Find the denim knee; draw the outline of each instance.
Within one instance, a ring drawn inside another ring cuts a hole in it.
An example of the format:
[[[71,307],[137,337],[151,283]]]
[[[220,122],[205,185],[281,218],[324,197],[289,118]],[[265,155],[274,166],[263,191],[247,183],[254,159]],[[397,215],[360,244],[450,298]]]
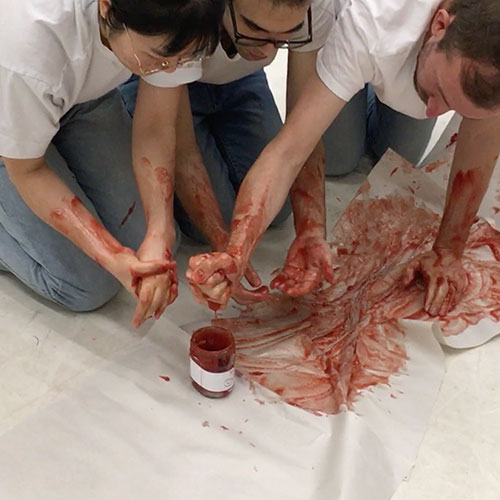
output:
[[[121,287],[120,283],[110,274],[103,268],[96,272],[82,273],[81,275],[72,277],[71,282],[69,281],[52,278],[45,279],[45,295],[51,300],[64,308],[74,312],[86,312],[95,310],[101,307],[114,297]]]

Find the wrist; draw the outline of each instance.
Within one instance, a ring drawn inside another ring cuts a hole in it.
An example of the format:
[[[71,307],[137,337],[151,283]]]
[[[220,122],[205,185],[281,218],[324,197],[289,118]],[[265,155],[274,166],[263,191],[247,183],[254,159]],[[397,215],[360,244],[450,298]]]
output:
[[[305,220],[296,221],[295,225],[296,233],[297,237],[306,238],[317,238],[326,239],[326,226],[324,222],[318,222],[313,220],[303,219]]]
[[[229,237],[228,232],[221,228],[212,230],[209,235],[204,235],[206,236],[212,250],[216,252],[225,252],[228,243]]]

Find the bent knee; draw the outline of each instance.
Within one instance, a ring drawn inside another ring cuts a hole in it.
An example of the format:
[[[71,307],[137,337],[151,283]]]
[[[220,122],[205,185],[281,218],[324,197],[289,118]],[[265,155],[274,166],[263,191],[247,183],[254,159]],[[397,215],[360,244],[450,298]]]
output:
[[[72,277],[71,281],[61,280],[49,287],[46,294],[50,299],[66,309],[75,312],[87,312],[95,310],[103,306],[116,295],[120,288],[120,284],[113,276],[103,269],[97,273],[95,272],[90,275]]]

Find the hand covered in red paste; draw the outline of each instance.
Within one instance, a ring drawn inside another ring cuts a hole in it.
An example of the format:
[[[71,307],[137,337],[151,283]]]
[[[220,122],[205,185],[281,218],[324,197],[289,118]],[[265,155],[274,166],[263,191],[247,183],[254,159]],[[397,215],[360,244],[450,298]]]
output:
[[[252,264],[248,263],[244,276],[246,280],[250,286],[256,288],[261,287],[262,281],[259,276]],[[229,234],[224,230],[218,232],[219,235],[221,235],[216,242],[211,245],[211,248],[214,253],[220,252],[224,252],[227,247],[228,242],[229,238]],[[245,293],[243,288],[243,295],[239,301],[238,299],[239,291],[239,287],[236,287],[233,291],[232,298],[240,303],[244,303],[248,302],[248,298],[245,302]],[[251,301],[255,302],[256,300]]]
[[[123,248],[106,267],[128,292],[136,297],[136,286],[139,280],[168,272],[171,266],[170,262],[166,258],[146,261],[141,261],[133,251],[129,248]]]
[[[135,292],[138,302],[133,320],[133,323],[136,328],[140,327],[145,321],[151,317],[159,319],[167,307],[177,298],[178,292],[178,287],[177,268],[176,263],[173,259],[170,251],[166,249],[164,241],[153,241],[146,239],[138,250],[137,255],[143,260],[147,261],[157,255],[163,255],[168,265],[167,269],[163,273],[138,279],[135,283]]]
[[[444,316],[454,308],[460,300],[467,285],[467,280],[465,271],[461,259],[452,252],[445,249],[434,249],[414,258],[407,267],[403,279],[405,285],[408,286],[418,275],[422,276],[426,283],[427,289],[424,304],[424,310],[429,314],[433,316]]]
[[[239,283],[244,273],[237,259],[228,253],[222,252],[215,252],[207,254],[202,254],[191,257],[186,275],[195,300],[200,303],[208,305],[212,310],[224,309],[231,296],[240,303],[246,303],[264,300],[268,293],[267,287],[263,286],[255,290],[247,290]],[[246,273],[249,284],[260,284],[260,280],[253,269]]]
[[[270,285],[271,288],[280,290],[284,293],[291,296],[300,296],[311,292],[320,286],[326,280],[331,283],[335,281],[332,266],[332,258],[331,249],[323,237],[298,236],[292,244],[288,252],[284,268],[272,281]]]

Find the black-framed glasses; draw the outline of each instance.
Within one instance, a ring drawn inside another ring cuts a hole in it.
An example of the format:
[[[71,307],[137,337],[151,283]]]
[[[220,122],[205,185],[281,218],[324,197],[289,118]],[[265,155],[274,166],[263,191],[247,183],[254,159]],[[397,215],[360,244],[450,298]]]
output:
[[[311,43],[313,38],[312,33],[312,16],[311,8],[310,6],[307,12],[307,28],[308,32],[306,37],[301,39],[296,39],[292,38],[285,40],[260,38],[243,35],[238,30],[235,11],[234,10],[233,1],[229,0],[228,3],[233,27],[235,44],[252,47],[264,46],[270,44],[277,48],[298,48]]]

